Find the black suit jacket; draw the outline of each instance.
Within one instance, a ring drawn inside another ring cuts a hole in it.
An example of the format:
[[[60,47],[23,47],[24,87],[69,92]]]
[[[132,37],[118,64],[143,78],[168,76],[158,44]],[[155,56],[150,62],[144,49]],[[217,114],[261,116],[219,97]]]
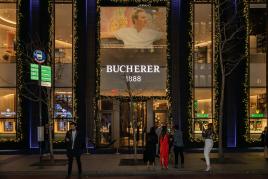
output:
[[[76,155],[74,156],[80,155],[82,154],[84,146],[83,144],[84,142],[82,140],[81,134],[76,129],[76,136],[74,142],[74,146],[72,150],[72,130],[69,130],[66,134],[65,138],[65,142],[67,151],[67,155]]]

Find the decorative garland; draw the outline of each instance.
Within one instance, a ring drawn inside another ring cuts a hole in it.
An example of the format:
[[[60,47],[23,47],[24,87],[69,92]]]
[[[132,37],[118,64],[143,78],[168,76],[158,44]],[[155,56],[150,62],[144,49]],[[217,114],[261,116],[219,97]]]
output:
[[[187,45],[189,53],[188,56],[188,66],[187,77],[188,81],[189,91],[187,98],[188,98],[187,110],[188,124],[187,122],[188,129],[189,141],[191,142],[198,141],[198,139],[193,136],[192,124],[193,124],[192,110],[193,92],[193,49],[194,45],[193,40],[193,6],[194,4],[191,0],[189,3],[189,18],[186,25],[188,30],[188,40]]]
[[[17,41],[16,56],[17,60],[16,67],[17,90],[17,115],[16,136],[16,140],[17,142],[21,142],[26,140],[26,133],[25,118],[24,114],[26,109],[22,108],[23,104],[23,98],[22,94],[24,93],[23,87],[24,88],[26,80],[26,72],[25,74],[26,69],[25,68],[27,64],[26,63],[24,59],[25,54],[27,54],[27,52],[25,48],[26,37],[25,37],[27,33],[27,17],[25,16],[25,12],[22,10],[28,9],[24,7],[27,6],[24,0],[18,0],[18,8],[17,19],[18,17],[17,23],[18,21],[17,30],[17,35],[16,37]]]
[[[237,135],[240,137],[238,141],[239,144],[243,144],[246,140],[248,142],[249,127],[248,124],[248,99],[249,95],[248,90],[249,76],[248,71],[248,55],[249,57],[248,42],[249,23],[248,16],[248,4],[246,0],[244,0],[243,3],[243,17],[242,17],[245,22],[246,28],[246,32],[244,42],[245,48],[244,53],[246,57],[245,58],[246,62],[245,63],[245,72],[243,82],[241,83],[242,89],[242,99],[243,97],[241,104],[241,114],[239,118],[243,121],[238,121],[239,123],[238,131]],[[215,14],[215,61],[214,65],[215,87],[215,116],[214,125],[218,130],[219,126],[219,110],[220,106],[221,86],[221,73],[219,57],[220,40],[220,35],[219,28],[220,24],[218,23],[220,18],[216,12]],[[215,3],[215,9],[219,8],[220,4]]]
[[[218,12],[217,14],[217,9],[220,8],[218,3],[217,2],[219,1],[215,1],[214,3],[215,9],[214,7],[215,27],[215,47],[214,66],[215,90],[215,111],[213,124],[215,129],[216,129],[217,138],[218,138],[219,130],[219,116],[220,106],[221,88],[221,72],[219,48],[220,48],[220,33],[219,28],[220,30],[219,17],[220,19]]]
[[[240,130],[241,133],[239,135],[243,136],[242,140],[248,143],[254,142],[254,140],[250,139],[250,134],[249,136],[250,131],[249,126],[249,108],[248,104],[249,92],[249,48],[248,50],[249,44],[249,38],[248,40],[249,34],[249,3],[245,0],[243,2],[243,17],[245,21],[246,29],[246,36],[244,40],[245,44],[245,52],[244,52],[246,57],[244,58],[246,59],[245,66],[245,74],[244,78],[245,78],[242,85],[243,85],[243,101],[242,99],[243,108],[242,112],[243,112],[242,116],[243,116],[242,120],[244,120],[243,123],[244,124],[243,129],[245,130]]]

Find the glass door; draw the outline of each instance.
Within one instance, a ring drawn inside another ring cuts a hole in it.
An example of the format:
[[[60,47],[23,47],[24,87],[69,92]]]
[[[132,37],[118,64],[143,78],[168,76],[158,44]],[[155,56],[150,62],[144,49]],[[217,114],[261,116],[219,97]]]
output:
[[[145,144],[145,135],[147,123],[146,102],[133,102],[132,106],[132,111],[131,106],[130,102],[121,102],[120,105],[120,146],[123,147],[129,147],[133,146],[134,142],[134,128],[136,132],[136,135],[137,147],[143,147]],[[131,116],[131,110],[132,114]]]

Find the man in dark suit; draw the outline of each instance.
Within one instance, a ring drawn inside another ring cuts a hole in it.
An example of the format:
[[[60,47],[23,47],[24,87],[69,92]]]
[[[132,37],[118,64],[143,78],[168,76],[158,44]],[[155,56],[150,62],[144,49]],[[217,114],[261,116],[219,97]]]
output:
[[[65,142],[67,150],[68,164],[68,176],[71,176],[72,170],[72,165],[74,156],[75,157],[77,161],[79,176],[81,176],[82,172],[81,162],[80,158],[83,151],[83,144],[81,136],[79,132],[76,128],[76,123],[72,121],[70,123],[70,129],[66,134],[65,138]]]

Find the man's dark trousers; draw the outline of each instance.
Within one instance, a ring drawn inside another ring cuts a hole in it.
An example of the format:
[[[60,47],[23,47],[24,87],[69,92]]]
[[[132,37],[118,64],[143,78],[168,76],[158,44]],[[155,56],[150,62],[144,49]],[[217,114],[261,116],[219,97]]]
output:
[[[178,153],[180,153],[181,163],[182,166],[184,163],[184,162],[183,147],[174,146],[175,161],[175,166],[178,166]]]
[[[71,176],[72,170],[72,165],[74,156],[75,157],[77,162],[79,176],[80,175],[82,174],[81,159],[80,160],[81,156],[80,154],[75,154],[75,152],[71,151],[68,153],[68,176]]]

